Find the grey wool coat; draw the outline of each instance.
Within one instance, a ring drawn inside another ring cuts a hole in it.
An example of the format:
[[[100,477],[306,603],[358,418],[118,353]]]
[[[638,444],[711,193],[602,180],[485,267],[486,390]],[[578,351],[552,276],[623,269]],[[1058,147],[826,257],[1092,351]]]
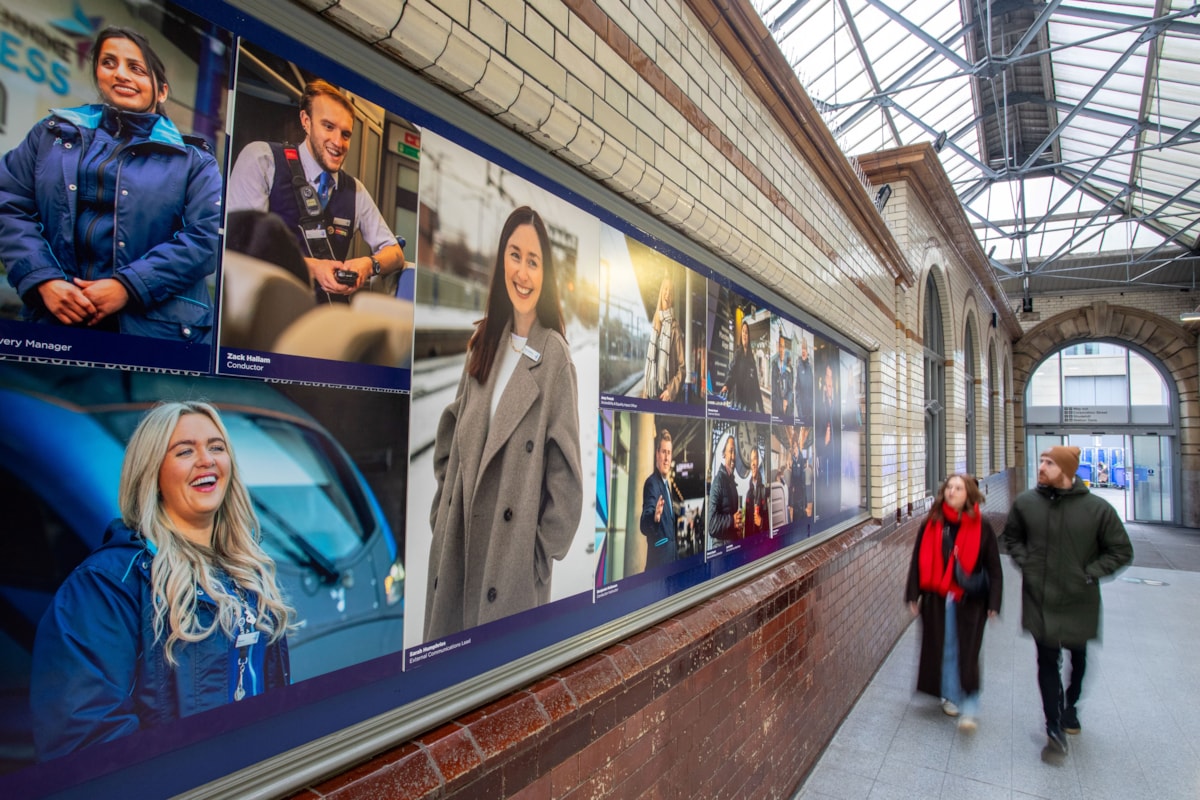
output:
[[[1098,636],[1101,599],[1099,581],[1133,560],[1133,549],[1124,526],[1112,505],[1090,491],[1077,476],[1071,488],[1063,490],[1041,485],[1021,493],[1013,503],[1002,536],[1002,542],[1023,574],[1022,625],[1040,643],[1079,646]]]
[[[429,517],[433,533],[426,596],[424,631],[426,642],[547,603],[550,593],[552,560],[563,559],[580,524],[583,497],[576,372],[564,337],[535,323],[527,339],[527,346],[502,394],[493,420],[488,418],[497,371],[494,367],[483,386],[464,370],[454,401],[443,412],[435,438],[434,464],[437,487]],[[502,332],[501,347],[508,347],[512,322]]]

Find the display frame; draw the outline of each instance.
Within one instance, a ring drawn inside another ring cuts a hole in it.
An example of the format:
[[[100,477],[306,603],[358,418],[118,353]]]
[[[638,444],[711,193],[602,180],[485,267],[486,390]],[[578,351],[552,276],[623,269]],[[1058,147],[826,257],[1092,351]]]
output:
[[[102,796],[126,792],[130,776],[153,791],[190,797],[261,796],[300,788],[610,645],[773,568],[805,550],[867,519],[868,483],[855,511],[842,515],[812,537],[762,536],[762,546],[747,547],[687,569],[685,580],[674,575],[625,590],[603,601],[607,621],[577,632],[550,618],[517,659],[503,659],[483,672],[454,663],[447,671],[412,669],[398,675],[388,674],[395,662],[362,664],[292,686],[292,703],[272,702],[270,715],[224,714],[215,732],[148,759],[115,766],[96,753],[83,752],[76,758],[89,783],[51,787],[22,783],[21,773],[0,777],[0,785],[38,792],[52,787],[65,796]],[[403,106],[415,123],[452,134],[457,141],[543,185],[613,227],[715,283],[728,287],[862,361],[864,381],[868,372],[867,351],[769,289],[749,282],[737,269],[504,126],[434,86],[342,30],[311,15],[290,14],[267,0],[212,4],[183,0],[177,3],[234,32],[309,64],[385,106]],[[365,712],[380,696],[392,697],[398,681],[406,681],[405,692],[418,698],[375,715]],[[864,475],[871,475],[868,460],[860,465]],[[759,420],[769,431],[770,414]],[[869,415],[862,432],[869,439]]]

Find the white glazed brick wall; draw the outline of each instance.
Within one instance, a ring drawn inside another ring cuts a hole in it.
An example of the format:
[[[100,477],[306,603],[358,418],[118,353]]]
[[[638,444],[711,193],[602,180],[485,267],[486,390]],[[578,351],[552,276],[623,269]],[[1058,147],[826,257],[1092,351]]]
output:
[[[894,186],[885,217],[919,279],[912,289],[899,291],[887,270],[876,261],[852,225],[736,69],[682,0],[599,0],[598,7],[621,29],[763,176],[806,216],[833,256],[794,225],[716,146],[567,6],[557,0],[344,0],[303,2],[571,164],[871,350],[868,378],[872,392],[872,514],[882,517],[924,495],[922,347],[910,334],[921,335],[919,297],[927,271],[925,243],[939,234],[923,209],[910,206],[904,185]],[[961,264],[938,264],[949,276],[943,299],[948,357],[960,363],[962,313],[970,283],[955,276]],[[961,420],[962,385],[960,367],[950,370],[949,465],[966,462]],[[895,303],[895,317],[882,313],[850,280],[857,279],[878,297]],[[977,411],[986,419],[986,396]],[[981,450],[979,464],[989,463]]]
[[[987,386],[987,361],[989,348],[995,349],[997,364],[997,383],[1002,385],[1002,365],[1011,351],[1011,343],[996,329],[991,328],[991,306],[984,301],[964,265],[954,262],[955,250],[940,245],[942,235],[928,209],[909,198],[912,194],[904,183],[892,184],[893,194],[886,208],[890,227],[919,277],[911,292],[923,299],[925,282],[932,269],[937,271],[944,327],[945,355],[952,362],[946,372],[947,428],[946,456],[948,473],[967,470],[965,330],[970,317],[975,339],[975,358],[970,370],[976,382],[971,386],[975,396],[975,472],[982,477],[997,471],[991,448],[998,447],[1004,453],[1001,469],[1013,463],[1006,444],[1010,436],[1003,396],[995,400],[997,443],[988,438],[994,397]],[[907,406],[911,412],[908,429],[913,442],[909,459],[912,475],[908,482],[915,498],[924,495],[924,399],[923,344],[914,339],[908,351],[912,367],[912,395]],[[923,336],[923,309],[917,300],[909,304],[897,302],[897,317],[918,337]]]

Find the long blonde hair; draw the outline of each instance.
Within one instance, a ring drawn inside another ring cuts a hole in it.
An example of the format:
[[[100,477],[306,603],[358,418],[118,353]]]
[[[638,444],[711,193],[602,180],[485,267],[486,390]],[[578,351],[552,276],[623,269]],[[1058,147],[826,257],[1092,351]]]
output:
[[[220,628],[228,637],[234,634],[243,603],[218,576],[223,570],[239,588],[258,596],[255,628],[269,634],[271,643],[286,635],[294,611],[287,605],[275,581],[275,564],[257,542],[258,522],[239,470],[231,441],[216,409],[205,402],[163,402],[150,409],[140,421],[127,446],[120,479],[119,504],[124,524],[147,540],[156,550],[150,567],[156,641],[166,634],[165,653],[168,663],[177,664],[173,651],[175,644],[202,641]],[[211,550],[192,543],[176,529],[162,506],[158,477],[172,435],[181,416],[199,413],[211,419],[225,441],[231,464],[227,491],[215,519]],[[197,619],[198,588],[216,603],[217,612],[211,626],[202,626]]]

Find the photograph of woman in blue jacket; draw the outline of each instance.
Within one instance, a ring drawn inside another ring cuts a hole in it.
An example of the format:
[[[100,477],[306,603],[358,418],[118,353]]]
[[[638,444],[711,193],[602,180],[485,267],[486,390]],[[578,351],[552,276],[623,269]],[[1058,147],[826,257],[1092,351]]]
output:
[[[540,214],[527,206],[511,212],[501,231],[484,318],[476,324],[455,399],[443,411],[437,429],[433,458],[437,488],[429,512],[432,535],[424,621],[424,641],[449,635],[547,603],[550,599],[552,562],[565,557],[581,521],[583,493],[577,376],[567,342],[549,234]]]
[[[99,33],[92,48],[92,71],[102,103],[52,111],[0,160],[0,255],[9,281],[22,300],[21,319],[187,342],[210,343],[213,322],[212,305],[205,278],[215,272],[223,183],[216,159],[202,140],[182,134],[163,112],[168,90],[164,64],[139,32],[110,26]]]
[[[103,543],[66,578],[39,624],[32,654],[31,704],[35,744],[41,761],[61,756],[95,743],[106,742],[289,684],[289,662],[286,634],[294,616],[276,584],[274,563],[255,540],[259,526],[225,428],[215,408],[199,402],[172,402],[155,405],[140,421],[127,446],[119,483],[120,518],[110,524]]]

